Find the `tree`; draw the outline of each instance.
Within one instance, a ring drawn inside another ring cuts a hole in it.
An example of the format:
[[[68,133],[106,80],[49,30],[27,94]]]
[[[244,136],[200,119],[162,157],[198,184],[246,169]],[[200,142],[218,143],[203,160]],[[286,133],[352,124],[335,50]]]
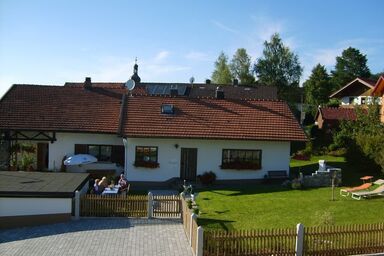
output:
[[[270,42],[266,41],[264,43],[263,57],[258,59],[254,66],[254,70],[260,82],[264,84],[269,85],[277,86],[279,91],[288,91],[289,87],[298,87],[301,74],[303,69],[300,65],[297,55],[290,51],[290,49],[283,44],[282,40],[278,34],[274,34],[271,38]]]
[[[232,75],[234,78],[238,79],[240,84],[251,84],[255,82],[254,76],[252,75],[251,66],[251,59],[244,48],[238,48],[232,59],[229,67]]]
[[[380,166],[382,171],[384,172],[384,137],[382,136],[384,133],[384,126],[380,121],[380,106],[376,105],[370,105],[367,110],[361,109],[356,109],[357,113],[357,117],[356,121],[343,121],[340,126],[341,129],[334,135],[334,142],[338,147],[347,147],[347,152],[346,159],[355,166],[363,170],[374,170],[375,166],[369,166],[369,162],[365,159],[372,159],[376,165]]]
[[[314,115],[319,105],[327,103],[330,99],[328,98],[332,91],[332,85],[330,81],[330,78],[327,72],[325,67],[319,64],[317,64],[312,70],[310,77],[305,81],[303,85],[305,92],[305,101],[310,107],[310,112]]]
[[[336,61],[335,70],[331,71],[332,75],[332,82],[334,86],[334,90],[337,90],[344,86],[353,80],[358,77],[363,78],[368,78],[372,75],[367,65],[367,60],[366,55],[364,55],[357,49],[350,47],[343,51],[341,56],[336,57]]]
[[[212,79],[213,83],[220,84],[229,84],[232,82],[232,78],[228,63],[228,57],[223,53],[225,52],[221,52],[218,58],[215,63],[215,69],[212,74]]]

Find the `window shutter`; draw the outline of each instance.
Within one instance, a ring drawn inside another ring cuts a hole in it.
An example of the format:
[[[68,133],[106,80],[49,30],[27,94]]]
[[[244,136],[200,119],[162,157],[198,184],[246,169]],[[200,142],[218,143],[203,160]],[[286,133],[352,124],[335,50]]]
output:
[[[112,150],[111,161],[114,163],[116,163],[122,166],[124,166],[125,153],[125,149],[124,146],[112,146]]]
[[[87,145],[85,144],[75,144],[75,154],[85,154],[89,153],[87,151]]]

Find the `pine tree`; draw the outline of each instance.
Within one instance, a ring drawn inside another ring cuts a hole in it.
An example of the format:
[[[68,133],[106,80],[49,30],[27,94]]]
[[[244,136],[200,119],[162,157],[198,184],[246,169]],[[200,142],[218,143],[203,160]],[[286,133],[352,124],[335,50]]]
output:
[[[332,75],[332,82],[334,86],[334,91],[344,86],[353,80],[358,77],[363,78],[368,78],[372,75],[367,65],[367,60],[366,55],[364,55],[357,49],[350,47],[343,51],[341,56],[336,57],[336,61],[335,70],[331,71]]]
[[[325,67],[319,64],[317,64],[312,70],[310,77],[305,81],[303,85],[305,93],[305,101],[309,106],[310,112],[314,115],[319,105],[327,103],[329,100],[329,96],[332,91],[332,85],[330,81],[330,77],[327,72]]]

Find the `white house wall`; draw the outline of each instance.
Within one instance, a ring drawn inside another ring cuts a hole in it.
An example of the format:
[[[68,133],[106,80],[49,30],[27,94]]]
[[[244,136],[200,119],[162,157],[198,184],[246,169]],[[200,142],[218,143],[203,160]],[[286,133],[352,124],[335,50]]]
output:
[[[72,198],[0,198],[0,217],[11,216],[35,215],[48,214],[66,214],[71,213],[72,202]]]
[[[180,168],[181,148],[197,148],[197,175],[202,174],[206,171],[211,171],[215,172],[218,180],[239,179],[263,179],[269,170],[285,170],[289,171],[290,153],[290,142],[258,141],[242,141],[220,140],[165,139],[127,138],[128,153],[126,150],[126,159],[127,165],[125,170],[128,180],[135,181],[164,181],[174,177],[180,177]],[[227,170],[220,169],[222,158],[222,149],[258,149],[262,150],[262,170]],[[133,165],[135,160],[135,146],[158,146],[158,161],[161,167],[152,169],[150,168],[136,167]],[[177,143],[178,147],[174,147]]]
[[[117,137],[117,135],[105,134],[78,133],[77,133],[57,133],[56,136],[57,140],[53,143],[49,143],[49,164],[48,169],[59,171],[60,170],[62,159],[66,155],[74,154],[75,144],[84,144],[107,145],[123,145],[122,138]],[[70,171],[77,172],[81,172],[87,169],[115,169],[117,168],[115,164],[107,163],[96,163],[92,164],[84,165],[80,167],[75,166],[71,166],[67,168]]]

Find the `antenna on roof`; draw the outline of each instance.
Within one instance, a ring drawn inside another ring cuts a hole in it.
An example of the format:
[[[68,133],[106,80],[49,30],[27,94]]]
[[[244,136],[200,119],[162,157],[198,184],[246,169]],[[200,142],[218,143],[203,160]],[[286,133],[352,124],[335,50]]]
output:
[[[192,76],[189,80],[189,81],[191,85],[192,88],[193,86],[193,84],[195,80],[196,79]]]
[[[132,96],[132,91],[135,87],[135,81],[133,79],[129,79],[125,84],[125,86],[129,91],[129,96]]]

